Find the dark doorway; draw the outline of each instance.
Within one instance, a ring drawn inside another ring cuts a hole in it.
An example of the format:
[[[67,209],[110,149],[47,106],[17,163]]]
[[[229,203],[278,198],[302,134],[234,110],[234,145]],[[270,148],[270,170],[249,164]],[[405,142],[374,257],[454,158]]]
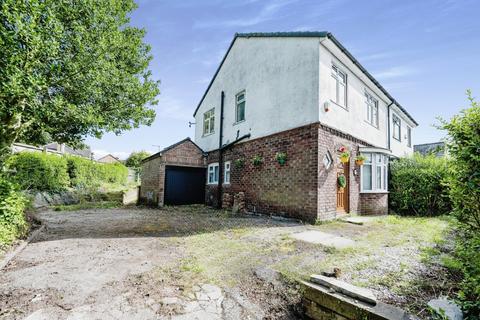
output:
[[[164,203],[167,205],[200,204],[205,203],[205,194],[206,172],[205,168],[184,167],[178,166],[166,166],[165,179],[165,186]]]

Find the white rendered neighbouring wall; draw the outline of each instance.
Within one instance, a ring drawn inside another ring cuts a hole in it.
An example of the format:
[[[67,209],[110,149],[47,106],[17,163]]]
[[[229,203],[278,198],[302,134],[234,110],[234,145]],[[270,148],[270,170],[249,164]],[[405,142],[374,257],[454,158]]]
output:
[[[319,46],[319,120],[326,125],[352,135],[374,146],[388,149],[388,106],[391,102],[389,98],[343,53],[339,49],[330,39],[324,39]],[[402,139],[401,143],[391,137],[391,146],[392,154],[399,157],[413,153],[413,147],[407,147],[407,139],[403,137],[406,132],[406,124],[410,125],[413,134],[413,124],[401,110],[392,105],[391,109],[402,119]],[[347,104],[345,108],[335,103],[335,81],[332,75],[332,65],[336,66],[347,75]],[[378,102],[378,129],[367,122],[366,92],[375,98]],[[329,111],[325,112],[324,105],[327,101],[329,105]],[[391,127],[390,137],[393,133],[393,127]]]
[[[196,122],[195,141],[204,151],[210,151],[218,148],[219,135],[221,91],[225,92],[224,110],[223,143],[233,142],[236,138],[238,130],[240,136],[250,133],[252,139],[265,136],[298,127],[318,121],[318,62],[319,38],[244,38],[238,37],[235,42],[197,112],[195,118]],[[245,89],[246,100],[245,121],[235,124],[235,95]],[[215,107],[215,130],[214,134],[203,137],[203,113]]]

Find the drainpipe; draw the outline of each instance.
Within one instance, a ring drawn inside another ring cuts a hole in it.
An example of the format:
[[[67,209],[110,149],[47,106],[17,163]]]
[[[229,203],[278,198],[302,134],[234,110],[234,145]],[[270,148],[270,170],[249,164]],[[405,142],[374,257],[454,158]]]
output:
[[[222,191],[223,175],[222,177],[223,171],[223,147],[222,149],[223,143],[223,131],[224,109],[224,101],[225,95],[223,90],[221,93],[220,118],[219,135],[219,168],[218,185],[217,196],[218,198],[217,205],[220,210],[222,207]]]
[[[387,120],[387,148],[389,151],[391,147],[391,143],[390,124],[390,117],[391,119],[390,113],[391,107],[395,102],[395,100],[392,100],[390,104],[387,107],[387,115],[388,113]]]

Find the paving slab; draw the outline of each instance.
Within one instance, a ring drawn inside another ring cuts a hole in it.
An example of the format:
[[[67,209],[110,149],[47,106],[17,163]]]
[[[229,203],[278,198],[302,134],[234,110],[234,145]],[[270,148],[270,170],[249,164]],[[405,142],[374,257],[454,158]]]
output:
[[[327,277],[320,275],[313,275],[310,277],[310,281],[319,284],[336,291],[344,294],[355,299],[374,305],[376,305],[377,301],[376,297],[371,290],[364,288],[358,287],[340,280],[331,277]]]
[[[313,230],[309,230],[311,231],[306,231],[290,235],[295,239],[307,242],[336,248],[340,249],[353,246],[355,245],[355,241],[345,237],[337,236],[329,233]]]

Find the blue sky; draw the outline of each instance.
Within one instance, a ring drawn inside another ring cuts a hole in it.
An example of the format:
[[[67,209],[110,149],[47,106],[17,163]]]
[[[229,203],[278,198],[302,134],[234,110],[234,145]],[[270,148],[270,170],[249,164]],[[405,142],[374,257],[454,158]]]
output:
[[[143,150],[154,152],[188,136],[194,138],[194,128],[189,128],[188,122],[193,121],[192,114],[226,50],[235,32],[276,31],[331,31],[342,43],[412,115],[420,125],[414,132],[413,143],[433,142],[442,138],[443,134],[432,127],[437,116],[448,118],[466,106],[465,90],[469,88],[480,98],[480,1],[430,0],[415,1],[405,0],[352,1],[342,0],[245,0],[241,1],[201,0],[138,0],[139,7],[132,15],[131,24],[147,29],[145,41],[151,45],[154,58],[151,67],[155,79],[161,80],[159,103],[156,107],[157,117],[152,127],[144,127],[116,136],[108,133],[101,139],[88,138],[87,142],[98,156],[108,152],[124,158],[132,151]]]

